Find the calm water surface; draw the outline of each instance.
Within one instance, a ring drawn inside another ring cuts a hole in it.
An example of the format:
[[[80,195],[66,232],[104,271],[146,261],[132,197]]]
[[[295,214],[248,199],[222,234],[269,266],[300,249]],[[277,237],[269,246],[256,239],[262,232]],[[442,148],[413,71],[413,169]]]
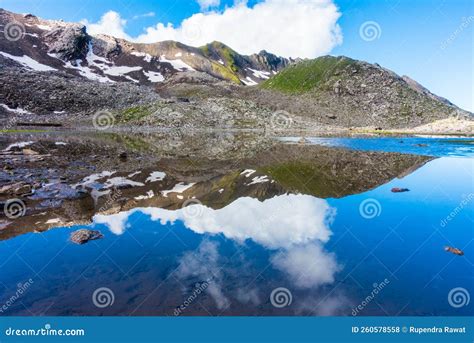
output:
[[[350,138],[319,137],[311,138],[306,139],[312,144],[335,147],[341,147],[365,151],[399,152],[403,153],[425,155],[440,157],[452,156],[455,157],[474,157],[474,141],[472,138],[458,137],[437,137],[433,138],[425,137],[408,137],[390,138],[392,137]],[[285,142],[294,143],[299,141],[300,137],[285,137],[280,139]]]
[[[108,216],[95,216],[93,225],[54,229],[41,234],[26,234],[0,243],[0,302],[4,303],[18,290],[18,284],[31,279],[33,284],[3,314],[12,315],[261,315],[473,315],[473,304],[453,308],[448,300],[449,291],[459,286],[474,296],[474,225],[474,197],[473,192],[474,150],[469,140],[457,139],[400,138],[368,139],[332,139],[314,138],[312,143],[347,147],[359,150],[396,151],[431,155],[438,157],[413,172],[360,194],[323,199],[303,194],[282,194],[261,201],[250,197],[242,197],[219,209],[196,205],[177,210],[141,208]],[[79,228],[98,229],[106,236],[102,239],[80,246],[68,242],[70,233]],[[113,303],[105,308],[97,307],[92,300],[94,291],[104,286],[113,292]],[[464,257],[444,251],[445,245],[463,249]],[[280,298],[286,306],[275,306],[275,293],[284,288]],[[393,187],[409,188],[407,193],[391,193]]]

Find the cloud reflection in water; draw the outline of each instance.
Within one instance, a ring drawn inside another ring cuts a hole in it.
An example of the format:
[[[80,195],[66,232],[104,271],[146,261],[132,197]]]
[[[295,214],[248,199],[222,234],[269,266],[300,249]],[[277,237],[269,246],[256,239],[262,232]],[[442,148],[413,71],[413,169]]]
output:
[[[244,244],[246,240],[251,240],[271,251],[270,264],[287,276],[292,286],[298,289],[315,289],[321,286],[333,283],[335,275],[342,268],[337,262],[335,254],[325,251],[323,245],[329,240],[332,233],[329,227],[335,215],[335,211],[325,200],[306,195],[281,195],[262,201],[248,197],[240,198],[223,208],[215,210],[206,206],[197,204],[191,206],[202,206],[199,210],[200,216],[186,216],[184,209],[170,210],[155,208],[139,208],[126,212],[107,216],[98,215],[93,218],[96,224],[104,224],[115,234],[120,235],[126,230],[128,217],[133,213],[140,212],[149,216],[152,221],[158,221],[163,225],[181,220],[187,228],[201,235],[222,235],[240,244]],[[214,279],[208,291],[215,301],[218,308],[222,309],[229,305],[229,300],[224,294],[222,286],[222,275],[219,262],[218,243],[204,239],[196,251],[188,252],[181,257],[177,274],[179,278],[196,277],[206,278],[210,276]],[[239,301],[259,303],[258,291],[254,289],[251,297],[239,293],[235,296]]]

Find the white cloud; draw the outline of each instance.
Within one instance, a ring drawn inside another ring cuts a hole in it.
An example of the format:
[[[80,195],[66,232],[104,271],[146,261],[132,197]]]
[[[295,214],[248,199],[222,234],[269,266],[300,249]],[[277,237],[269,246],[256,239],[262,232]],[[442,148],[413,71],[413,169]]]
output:
[[[134,38],[134,42],[151,43],[167,40],[175,40],[193,46],[200,46],[216,40],[225,43],[240,53],[247,54],[256,53],[263,49],[281,56],[292,57],[312,58],[329,53],[336,46],[342,43],[342,34],[337,21],[341,15],[332,0],[265,0],[250,8],[245,1],[236,1],[234,5],[222,11],[213,11],[195,14],[185,19],[176,27],[169,23],[158,23],[154,26],[145,29],[145,33]],[[108,11],[97,24],[89,24],[88,28],[91,33],[104,33],[114,35],[121,38],[127,38],[125,31],[126,23],[116,12]],[[217,1],[211,0],[204,0],[200,2],[209,4]]]
[[[220,0],[197,0],[202,10],[204,10],[208,9],[212,7],[216,7],[220,5]]]
[[[105,224],[113,234],[120,235],[124,233],[127,226],[127,221],[131,213],[129,212],[121,212],[113,215],[108,216],[100,215],[95,216],[94,219],[95,223],[100,224]]]
[[[310,288],[317,287],[324,284],[330,284],[334,282],[334,274],[340,270],[335,254],[325,252],[320,244],[315,242],[302,246],[293,247],[288,250],[282,251],[272,257],[271,262],[276,268],[286,273],[297,287],[304,288]]]
[[[132,213],[139,212],[149,215],[151,220],[159,221],[161,225],[179,220],[183,222],[185,227],[197,233],[215,236],[222,235],[229,239],[242,243],[249,239],[269,249],[274,250],[274,254],[270,259],[273,266],[284,273],[297,288],[313,288],[334,282],[334,275],[341,269],[334,254],[325,251],[322,244],[328,241],[332,233],[329,227],[335,216],[335,211],[325,200],[306,195],[280,195],[264,201],[247,197],[240,198],[223,208],[215,210],[202,205],[189,205],[194,207],[191,216],[189,208],[174,210],[174,211],[158,208],[137,208],[126,212],[110,215],[96,215],[93,219],[95,224],[105,224],[115,234],[122,234],[127,228],[128,219]],[[204,279],[214,276],[214,284],[209,290],[220,308],[225,308],[228,304],[219,285],[220,276],[217,248],[216,244],[204,241],[197,252],[188,253],[181,261],[178,275],[184,278],[190,276],[199,276]],[[258,292],[245,297],[238,294],[239,301],[255,303],[259,303]]]
[[[257,199],[246,197],[240,198],[223,208],[215,210],[203,205],[189,205],[196,206],[195,212],[201,214],[197,216],[190,216],[185,209],[181,209],[173,211],[159,208],[139,208],[126,212],[107,216],[96,215],[93,222],[107,225],[113,233],[120,234],[125,230],[128,216],[137,211],[150,215],[152,220],[159,220],[163,224],[181,219],[186,227],[200,234],[209,234],[213,235],[222,234],[228,238],[242,242],[249,239],[270,249],[288,248],[295,245],[305,244],[315,240],[323,242],[327,242],[332,234],[328,226],[332,219],[335,210],[331,208],[325,200],[306,195],[281,195],[261,202]]]
[[[176,271],[176,276],[181,279],[186,279],[190,277],[197,277],[208,282],[208,286],[206,290],[216,302],[216,306],[220,309],[226,309],[230,304],[230,302],[224,294],[221,284],[223,278],[221,265],[219,263],[218,243],[205,240],[199,245],[198,250],[187,252],[179,261],[179,266]]]
[[[121,38],[129,40],[133,40],[130,36],[125,33],[125,28],[127,21],[121,18],[120,14],[114,11],[107,11],[101,18],[98,23],[91,23],[84,19],[80,22],[87,26],[87,30],[90,34],[94,35],[99,34],[105,34],[113,36],[117,38]]]

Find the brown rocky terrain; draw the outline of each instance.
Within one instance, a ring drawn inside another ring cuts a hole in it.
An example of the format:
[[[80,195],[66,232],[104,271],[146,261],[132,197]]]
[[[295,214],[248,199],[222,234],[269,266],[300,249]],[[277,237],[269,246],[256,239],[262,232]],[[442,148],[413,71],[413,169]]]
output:
[[[7,131],[26,125],[49,125],[77,127],[92,127],[94,114],[105,111],[109,129],[113,127],[173,127],[292,130],[304,130],[316,132],[333,132],[351,129],[378,130],[409,129],[453,117],[461,117],[468,122],[472,121],[472,114],[461,110],[445,99],[435,95],[408,77],[401,77],[383,67],[343,57],[321,57],[314,60],[289,60],[264,51],[250,56],[243,56],[218,41],[199,48],[170,41],[147,44],[139,44],[104,35],[90,36],[85,25],[60,21],[43,20],[31,14],[23,15],[0,10],[0,27],[7,28],[0,40],[0,122]],[[448,127],[449,132],[458,132],[467,125],[463,125],[459,128]]]

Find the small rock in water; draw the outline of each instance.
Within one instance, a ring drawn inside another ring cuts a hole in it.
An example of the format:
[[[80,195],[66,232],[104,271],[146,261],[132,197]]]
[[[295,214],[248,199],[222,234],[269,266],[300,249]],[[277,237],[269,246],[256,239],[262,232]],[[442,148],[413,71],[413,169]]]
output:
[[[445,251],[450,252],[457,255],[462,256],[464,255],[464,252],[461,250],[460,249],[447,246],[445,247]]]
[[[83,244],[89,242],[90,240],[94,240],[98,239],[103,238],[103,234],[99,231],[95,230],[81,229],[71,233],[70,240],[74,243],[79,244]]]
[[[304,137],[301,137],[298,142],[300,144],[306,144],[311,142]]]
[[[400,193],[407,192],[411,191],[407,188],[399,188],[395,187],[397,188],[393,188],[392,187],[391,192],[396,193]]]

